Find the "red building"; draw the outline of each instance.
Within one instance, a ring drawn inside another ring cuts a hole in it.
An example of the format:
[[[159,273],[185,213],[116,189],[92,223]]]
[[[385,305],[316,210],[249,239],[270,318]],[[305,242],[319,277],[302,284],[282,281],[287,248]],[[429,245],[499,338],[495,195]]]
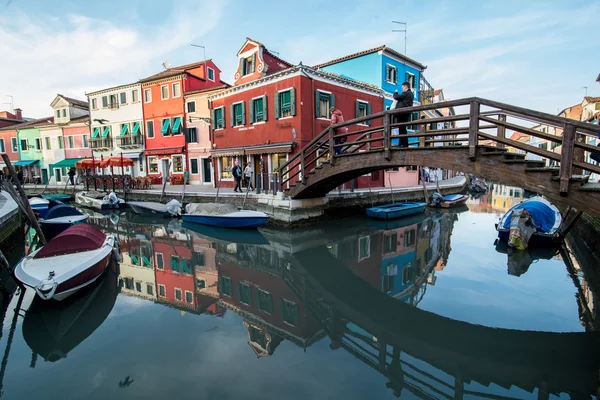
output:
[[[22,109],[16,108],[13,113],[6,111],[0,111],[0,128],[2,128],[20,123],[24,122],[22,116]]]
[[[0,153],[6,153],[9,157],[12,163],[19,160],[19,156],[17,134],[17,128],[19,125],[0,128]],[[0,168],[4,168],[5,165],[0,158]]]
[[[198,90],[211,88],[222,85],[220,71],[210,59],[201,62],[175,67],[171,67],[159,73],[141,80],[146,140],[145,151],[148,175],[158,177],[165,177],[172,174],[182,175],[186,169],[186,138],[184,134],[186,126],[185,113],[184,93]]]
[[[273,55],[261,43],[248,39],[238,53],[239,63],[233,86],[210,96],[213,137],[212,159],[216,182],[220,181],[224,187],[233,187],[232,167],[236,160],[242,163],[250,162],[255,175],[261,174],[262,187],[270,181],[275,170],[298,152],[316,136],[331,124],[330,107],[334,106],[342,111],[346,120],[384,110],[382,90],[372,85],[364,84],[302,65],[294,66]],[[359,178],[358,186],[383,186],[382,173]],[[365,124],[355,124],[349,131],[364,129]]]

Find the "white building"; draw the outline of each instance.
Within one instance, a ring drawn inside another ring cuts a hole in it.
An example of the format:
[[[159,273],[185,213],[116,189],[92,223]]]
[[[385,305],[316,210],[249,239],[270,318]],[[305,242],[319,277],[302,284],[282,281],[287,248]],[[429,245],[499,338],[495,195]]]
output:
[[[91,120],[91,147],[95,158],[99,159],[122,154],[125,157],[133,159],[135,163],[133,167],[125,167],[124,173],[134,176],[146,176],[146,169],[143,156],[144,144],[144,135],[143,112],[141,100],[141,84],[135,83],[92,92],[87,94],[89,103]]]

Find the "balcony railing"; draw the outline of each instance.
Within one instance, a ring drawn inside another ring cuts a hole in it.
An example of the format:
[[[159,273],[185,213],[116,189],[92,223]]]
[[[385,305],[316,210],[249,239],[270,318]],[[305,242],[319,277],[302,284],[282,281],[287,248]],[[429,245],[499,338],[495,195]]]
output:
[[[143,137],[139,134],[135,135],[129,135],[117,138],[117,145],[122,148],[132,148],[141,147],[143,144]]]
[[[109,149],[114,147],[112,138],[108,137],[109,138],[99,139],[91,139],[90,141],[90,145],[91,149]]]
[[[117,102],[112,102],[108,104],[107,108],[112,109],[118,109],[119,107],[119,103]]]

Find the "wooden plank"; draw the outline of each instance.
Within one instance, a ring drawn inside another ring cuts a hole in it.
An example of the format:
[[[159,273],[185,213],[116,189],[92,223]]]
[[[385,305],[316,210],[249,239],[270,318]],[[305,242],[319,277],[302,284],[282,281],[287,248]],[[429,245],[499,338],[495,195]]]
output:
[[[478,136],[489,140],[496,141],[500,141],[505,144],[512,147],[523,150],[530,153],[536,154],[549,159],[557,161],[560,161],[560,154],[556,153],[533,146],[509,139],[501,139],[496,136],[488,134],[481,132],[479,132]]]
[[[391,142],[390,138],[391,136],[390,119],[390,115],[386,115],[384,118],[383,124],[384,128],[384,136],[383,140],[384,150],[386,160],[390,160],[391,158],[390,147]],[[368,150],[370,151],[370,142]]]
[[[560,191],[561,195],[568,195],[571,175],[572,177],[574,147],[576,127],[572,124],[567,123],[565,126],[563,133],[563,143],[561,151],[560,166],[560,170],[559,174],[560,180]]]
[[[469,156],[472,161],[476,161],[477,144],[478,140],[479,126],[479,119],[480,105],[478,101],[474,100],[470,104],[469,132]]]
[[[306,176],[308,172],[307,170],[306,172],[305,157],[305,149],[302,149],[301,152],[301,158],[300,156],[301,162],[302,180],[302,184],[305,185],[306,185]]]
[[[497,133],[497,137],[504,138],[506,137],[506,130],[505,126],[499,124],[498,127]],[[499,122],[501,123],[506,122],[506,115],[502,114],[501,113],[498,117]],[[504,144],[501,142],[496,142],[498,148],[504,148]],[[480,119],[482,119],[481,116]]]
[[[467,106],[473,101],[479,99],[475,97],[471,97],[463,99],[447,101],[440,103],[436,103],[416,106],[386,111],[387,114],[391,115],[395,115],[401,113],[409,113],[422,111],[429,110],[434,110],[442,108],[456,107],[463,106]]]
[[[547,140],[553,142],[562,143],[562,137],[538,131],[518,125],[491,118],[485,117],[480,117],[481,120],[495,124],[499,127],[507,128],[511,130],[516,131]]]

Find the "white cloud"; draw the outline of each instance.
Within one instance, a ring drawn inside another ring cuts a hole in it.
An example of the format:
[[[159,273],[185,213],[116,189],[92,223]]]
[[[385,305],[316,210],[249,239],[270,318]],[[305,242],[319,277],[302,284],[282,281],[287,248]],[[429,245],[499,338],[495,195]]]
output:
[[[0,16],[0,52],[3,56],[0,71],[3,81],[0,93],[14,95],[15,107],[22,107],[26,116],[41,117],[51,114],[50,103],[56,94],[60,93],[85,100],[85,92],[135,81],[143,76],[156,72],[160,64],[170,53],[204,35],[216,27],[226,2],[214,2],[198,7],[191,1],[180,1],[164,22],[143,32],[128,26],[80,15],[67,15],[60,17],[30,16],[20,11],[10,11]]]

